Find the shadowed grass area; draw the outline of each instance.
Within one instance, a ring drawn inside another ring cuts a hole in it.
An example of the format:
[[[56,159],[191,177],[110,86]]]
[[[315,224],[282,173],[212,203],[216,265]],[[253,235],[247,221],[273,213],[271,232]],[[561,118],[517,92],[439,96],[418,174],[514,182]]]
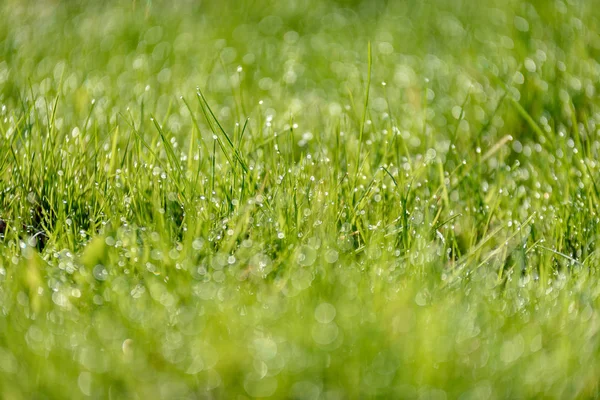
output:
[[[442,0],[406,1],[190,1],[78,2],[6,0],[0,3],[0,397],[9,399],[98,398],[296,398],[300,399],[413,398],[418,399],[597,398],[600,373],[600,285],[598,278],[600,107],[600,12],[593,1]]]

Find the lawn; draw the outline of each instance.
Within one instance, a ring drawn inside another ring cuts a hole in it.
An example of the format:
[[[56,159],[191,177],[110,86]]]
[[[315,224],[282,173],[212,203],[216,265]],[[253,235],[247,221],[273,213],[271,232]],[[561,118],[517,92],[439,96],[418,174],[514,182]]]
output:
[[[595,398],[600,396],[600,95],[600,8],[595,0],[363,0],[113,1],[5,0],[0,1],[0,398],[5,399],[434,399]]]

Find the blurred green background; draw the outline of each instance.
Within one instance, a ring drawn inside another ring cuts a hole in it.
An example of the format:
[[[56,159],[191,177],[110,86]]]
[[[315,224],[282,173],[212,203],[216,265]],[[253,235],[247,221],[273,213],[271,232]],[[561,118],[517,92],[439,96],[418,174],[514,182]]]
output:
[[[316,399],[391,398],[437,399],[518,398],[594,398],[598,396],[600,337],[598,266],[598,125],[600,121],[600,10],[596,1],[438,0],[408,1],[352,0],[232,1],[4,1],[0,1],[0,218],[7,226],[0,242],[0,397],[10,399],[109,398],[113,399],[280,398]]]

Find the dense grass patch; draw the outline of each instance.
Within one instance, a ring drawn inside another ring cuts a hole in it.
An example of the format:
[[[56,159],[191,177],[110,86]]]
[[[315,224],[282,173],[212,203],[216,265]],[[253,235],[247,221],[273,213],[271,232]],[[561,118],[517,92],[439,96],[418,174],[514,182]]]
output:
[[[597,398],[600,373],[599,257],[600,145],[600,12],[595,1],[439,0],[407,1],[364,0],[70,2],[5,0],[0,5],[0,397],[9,399],[96,398],[287,398],[310,399],[384,398]]]

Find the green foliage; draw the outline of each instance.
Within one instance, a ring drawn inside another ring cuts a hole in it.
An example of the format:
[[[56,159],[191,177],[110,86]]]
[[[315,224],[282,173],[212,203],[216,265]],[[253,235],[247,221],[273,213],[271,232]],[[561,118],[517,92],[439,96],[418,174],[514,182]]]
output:
[[[343,0],[70,2],[5,0],[0,5],[0,397],[10,399],[45,398],[288,398],[311,399],[380,398],[597,398],[600,373],[600,286],[598,282],[600,107],[600,14],[594,1],[442,0],[404,1]]]

